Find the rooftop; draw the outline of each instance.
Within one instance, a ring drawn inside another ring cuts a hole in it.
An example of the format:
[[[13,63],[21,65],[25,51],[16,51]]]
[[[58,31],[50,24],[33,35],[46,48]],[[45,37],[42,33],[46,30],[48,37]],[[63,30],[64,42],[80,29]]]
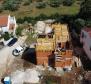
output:
[[[7,26],[8,20],[8,16],[4,15],[6,16],[0,16],[0,27]]]

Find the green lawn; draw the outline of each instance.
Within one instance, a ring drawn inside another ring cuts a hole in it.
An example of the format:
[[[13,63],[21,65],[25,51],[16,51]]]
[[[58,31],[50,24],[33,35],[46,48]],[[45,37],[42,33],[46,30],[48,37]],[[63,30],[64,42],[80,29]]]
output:
[[[25,16],[35,17],[41,14],[42,13],[43,14],[47,14],[45,15],[50,16],[52,14],[58,13],[62,15],[73,15],[78,13],[80,8],[80,6],[78,4],[74,3],[73,5],[68,7],[69,6],[61,6],[57,8],[55,8],[47,6],[46,8],[40,9],[35,8],[34,4],[33,6],[31,5],[25,6],[21,6],[18,11],[11,12],[9,11],[4,11],[0,14],[9,14],[17,16],[15,17],[17,18],[22,17],[23,18]]]

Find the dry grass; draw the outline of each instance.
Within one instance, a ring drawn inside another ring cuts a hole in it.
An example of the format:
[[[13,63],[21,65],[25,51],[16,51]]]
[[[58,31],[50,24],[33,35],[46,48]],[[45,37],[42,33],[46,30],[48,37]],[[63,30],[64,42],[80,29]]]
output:
[[[80,8],[80,5],[76,3],[72,4],[74,5],[67,7],[69,6],[61,6],[57,8],[49,7],[51,6],[45,6],[47,7],[42,9],[38,9],[34,6],[36,5],[30,4],[31,5],[23,6],[22,3],[19,9],[19,10],[13,12],[9,11],[6,11],[6,10],[1,13],[0,14],[1,15],[6,14],[10,14],[16,16],[16,18],[22,17],[20,18],[22,18],[26,16],[35,17],[41,14],[41,13],[46,15],[49,16],[52,14],[58,13],[62,15],[69,15],[73,14],[73,15],[78,13]]]

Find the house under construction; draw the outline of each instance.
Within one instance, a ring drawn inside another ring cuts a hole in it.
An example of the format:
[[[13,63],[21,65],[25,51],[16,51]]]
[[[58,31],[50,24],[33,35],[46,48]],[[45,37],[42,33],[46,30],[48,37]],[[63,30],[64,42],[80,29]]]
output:
[[[36,52],[37,64],[42,65],[42,64],[47,65],[49,65],[55,67],[60,67],[64,68],[71,67],[72,65],[73,52],[72,47],[70,43],[70,37],[68,29],[67,24],[62,24],[58,23],[60,24],[52,24],[51,27],[52,28],[52,32],[47,34],[39,34],[37,39],[36,48]]]

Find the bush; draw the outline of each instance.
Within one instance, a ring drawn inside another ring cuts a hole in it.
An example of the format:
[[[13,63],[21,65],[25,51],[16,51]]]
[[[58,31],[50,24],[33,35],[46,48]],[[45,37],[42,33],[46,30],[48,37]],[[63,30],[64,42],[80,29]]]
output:
[[[4,40],[6,41],[10,39],[10,36],[8,32],[4,32],[6,33],[3,35]]]
[[[64,6],[71,6],[74,2],[74,0],[64,0],[63,3]]]
[[[86,21],[86,25],[87,27],[91,27],[91,20],[87,20],[89,21]]]
[[[82,31],[81,30],[85,25],[85,20],[79,18],[75,20],[74,25],[78,34]]]
[[[5,0],[3,4],[4,9],[7,10],[14,11],[18,9],[19,7],[19,3],[18,5],[19,1],[15,0]]]
[[[20,24],[24,23],[24,20],[22,18],[18,18],[17,21],[17,23],[21,23]]]
[[[26,2],[25,1],[23,5],[26,6],[31,4],[27,1]]]
[[[30,5],[31,2],[32,4],[32,0],[26,0],[23,5],[26,6],[26,5]]]
[[[3,8],[4,7],[0,6],[0,13],[3,12]]]
[[[44,2],[39,2],[36,4],[36,8],[41,8],[39,9],[44,8],[46,7],[46,3]]]
[[[34,19],[31,17],[24,17],[24,22],[27,21],[28,23],[32,23],[30,22]]]
[[[35,17],[35,20],[38,20],[36,21],[41,20],[46,20],[48,17],[44,14],[40,14],[39,16]]]
[[[16,29],[16,34],[17,36],[21,36],[22,34],[22,32],[23,28],[19,27]]]
[[[35,0],[38,2],[42,2],[44,0]]]
[[[61,1],[59,0],[50,0],[49,4],[50,4],[51,7],[59,7],[61,3]]]

